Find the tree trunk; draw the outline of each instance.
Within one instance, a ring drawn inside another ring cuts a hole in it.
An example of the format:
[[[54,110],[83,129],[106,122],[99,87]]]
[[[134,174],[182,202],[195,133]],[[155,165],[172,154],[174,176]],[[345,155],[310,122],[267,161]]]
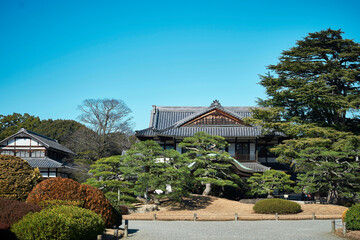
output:
[[[206,186],[205,189],[202,194],[204,196],[208,196],[211,190],[211,183],[206,183],[205,186]]]

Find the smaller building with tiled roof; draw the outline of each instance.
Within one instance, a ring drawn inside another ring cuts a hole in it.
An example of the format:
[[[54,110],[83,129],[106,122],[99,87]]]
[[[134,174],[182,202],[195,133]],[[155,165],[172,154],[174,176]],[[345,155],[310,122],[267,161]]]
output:
[[[245,175],[255,172],[263,172],[269,169],[268,165],[275,162],[275,156],[268,151],[268,149],[281,141],[283,137],[281,133],[269,136],[263,135],[260,127],[252,126],[245,123],[243,119],[252,116],[252,107],[226,107],[221,105],[219,101],[215,100],[209,107],[163,106],[154,106],[151,112],[150,127],[136,132],[137,139],[146,140],[153,139],[166,149],[175,149],[181,153],[186,150],[180,148],[178,144],[185,138],[192,136],[198,132],[204,132],[211,135],[216,135],[224,137],[228,141],[229,147],[225,150],[238,162],[235,165],[240,172]]]
[[[43,177],[47,178],[54,177],[67,177],[72,170],[72,168],[68,167],[65,162],[73,157],[76,154],[66,147],[60,144],[55,140],[23,128],[13,135],[1,141],[0,142],[0,154],[3,154],[17,156],[25,160],[33,167],[39,169]]]

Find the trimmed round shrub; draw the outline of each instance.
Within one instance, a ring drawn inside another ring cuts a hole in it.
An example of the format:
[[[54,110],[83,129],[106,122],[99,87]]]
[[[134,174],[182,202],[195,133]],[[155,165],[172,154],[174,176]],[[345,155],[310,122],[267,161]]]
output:
[[[81,186],[81,190],[83,194],[84,198],[80,200],[84,200],[84,208],[89,209],[103,216],[104,219],[107,226],[112,226],[116,225],[116,213],[109,200],[108,200],[103,192],[97,188],[86,184],[82,184]]]
[[[292,214],[301,212],[301,206],[297,203],[288,200],[273,198],[274,199],[269,199],[261,200],[256,203],[253,208],[256,213],[267,214],[276,214],[274,213],[283,214]]]
[[[63,205],[73,206],[82,207],[84,206],[84,202],[79,200],[80,201],[72,200],[46,200],[39,202],[38,205],[43,208],[47,208],[56,206]]]
[[[0,222],[4,224],[6,224],[10,226],[20,220],[26,215],[31,212],[39,212],[43,209],[42,208],[36,205],[30,204],[24,202],[13,200],[0,198]]]
[[[15,156],[7,155],[0,155],[0,197],[5,198],[16,200],[25,201],[29,193],[33,188],[37,184],[43,179],[38,168],[32,168],[27,161]]]
[[[96,188],[89,185],[83,184],[83,185],[73,180],[66,178],[51,178],[43,181],[39,184],[30,192],[26,201],[29,203],[39,204],[41,202],[49,200],[81,201],[83,203],[83,207],[101,215],[105,222],[106,226],[113,226],[116,220],[116,216],[114,211],[108,199],[107,199],[102,191]]]
[[[350,207],[346,213],[345,218],[346,225],[349,230],[360,230],[360,203],[359,203]]]
[[[50,240],[81,240],[96,239],[96,235],[102,234],[105,229],[105,225],[101,216],[89,210],[73,206],[58,206],[49,208],[37,213],[31,213],[27,215],[21,220],[12,226],[11,231],[14,232],[19,240],[35,240],[39,239]]]

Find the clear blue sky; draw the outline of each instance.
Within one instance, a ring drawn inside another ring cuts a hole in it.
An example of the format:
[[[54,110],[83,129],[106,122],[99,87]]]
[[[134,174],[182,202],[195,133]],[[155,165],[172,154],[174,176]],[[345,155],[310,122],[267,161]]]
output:
[[[27,113],[38,116],[42,119],[76,119],[79,114],[77,107],[86,98],[114,98],[124,100],[132,110],[136,130],[148,127],[151,105],[170,106],[207,106],[216,98],[225,106],[255,106],[257,97],[265,97],[264,90],[258,83],[259,79],[258,75],[266,73],[266,65],[275,64],[282,51],[294,46],[296,41],[303,38],[310,32],[316,32],[327,28],[342,29],[345,33],[345,37],[360,42],[360,1],[355,0],[299,1],[225,1],[184,1],[96,1],[0,0],[0,114]]]

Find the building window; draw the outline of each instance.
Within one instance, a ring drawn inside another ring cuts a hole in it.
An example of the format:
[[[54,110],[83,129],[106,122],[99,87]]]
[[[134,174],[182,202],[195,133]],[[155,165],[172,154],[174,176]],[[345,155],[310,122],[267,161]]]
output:
[[[14,152],[12,151],[5,150],[1,151],[1,154],[4,155],[10,155],[14,156]]]
[[[28,151],[17,151],[16,154],[16,156],[22,158],[26,158],[30,157],[30,152]]]
[[[36,158],[45,157],[45,152],[44,151],[40,151],[36,150],[38,151],[32,151],[31,156],[31,157]]]
[[[250,160],[250,148],[249,143],[236,143],[235,149],[236,155],[236,159],[239,160],[246,161]]]

